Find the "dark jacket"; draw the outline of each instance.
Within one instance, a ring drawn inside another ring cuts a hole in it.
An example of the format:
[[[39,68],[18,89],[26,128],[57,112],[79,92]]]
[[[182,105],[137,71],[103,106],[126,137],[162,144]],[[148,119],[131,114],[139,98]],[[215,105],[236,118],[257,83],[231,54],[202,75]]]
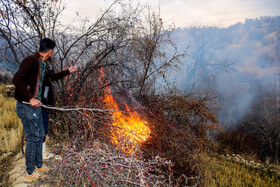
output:
[[[40,72],[41,66],[41,62],[42,58],[40,54],[37,51],[36,53],[25,58],[20,65],[19,69],[15,74],[12,80],[16,88],[14,96],[16,100],[20,102],[24,101],[28,102],[32,98],[37,98],[38,94],[40,81],[41,71]],[[44,78],[49,77],[48,79],[55,80],[57,80],[66,76],[70,74],[69,70],[67,70],[57,73],[51,73],[47,71],[46,70],[46,74]]]

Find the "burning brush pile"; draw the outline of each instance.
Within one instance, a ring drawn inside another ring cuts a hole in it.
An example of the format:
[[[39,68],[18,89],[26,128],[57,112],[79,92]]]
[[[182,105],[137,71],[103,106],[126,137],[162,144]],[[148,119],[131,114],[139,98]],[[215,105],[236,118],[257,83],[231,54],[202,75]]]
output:
[[[188,99],[175,94],[167,96],[143,97],[140,100],[141,104],[135,100],[133,96],[126,91],[113,93],[105,80],[103,71],[101,68],[98,80],[104,85],[102,92],[96,93],[89,95],[85,94],[78,101],[77,105],[81,107],[94,108],[98,108],[101,110],[84,111],[83,110],[56,114],[56,119],[51,128],[52,139],[62,140],[63,145],[53,146],[53,153],[61,155],[62,159],[59,161],[52,160],[49,164],[52,168],[52,174],[47,181],[56,185],[71,186],[75,185],[80,186],[156,186],[196,185],[200,183],[203,178],[203,174],[200,167],[201,159],[201,153],[208,148],[213,149],[211,142],[207,134],[210,131],[215,129],[216,121],[207,104],[207,100],[203,99]],[[73,98],[70,91],[67,96]]]

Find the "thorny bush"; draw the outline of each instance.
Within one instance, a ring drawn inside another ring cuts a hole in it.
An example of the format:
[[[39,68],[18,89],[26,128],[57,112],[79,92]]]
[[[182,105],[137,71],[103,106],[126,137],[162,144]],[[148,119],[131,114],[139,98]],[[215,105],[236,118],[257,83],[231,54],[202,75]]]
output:
[[[225,129],[224,131],[217,134],[215,138],[219,145],[219,152],[223,154],[227,153],[231,153],[249,155],[257,155],[259,148],[259,147],[254,137],[246,132],[244,126],[237,126],[237,127]]]
[[[199,177],[201,183],[203,180],[203,159],[201,155],[206,152],[210,153],[210,150],[215,150],[216,146],[211,137],[211,135],[215,130],[219,130],[216,118],[210,107],[208,98],[195,98],[187,97],[174,93],[174,94],[167,96],[143,97],[142,98],[143,102],[152,110],[153,119],[152,135],[151,140],[145,143],[144,147],[147,151],[146,157],[153,155],[159,155],[164,158],[172,161],[174,164],[172,168],[174,171],[174,176],[179,180],[183,175]]]
[[[202,155],[206,152],[214,151],[217,146],[213,143],[212,132],[219,130],[218,126],[218,122],[215,117],[212,100],[206,97],[188,97],[175,93],[171,93],[167,95],[157,96],[140,96],[140,103],[146,108],[142,112],[146,117],[152,132],[150,138],[145,143],[141,145],[141,154],[135,154],[134,158],[147,164],[157,156],[166,160],[170,160],[172,165],[157,165],[159,170],[167,176],[172,176],[169,181],[162,179],[159,180],[170,183],[183,185],[187,183],[194,185],[203,182],[203,160]],[[91,112],[87,111],[74,112],[62,113],[57,113],[56,121],[53,125],[52,132],[56,138],[60,137],[62,140],[71,141],[76,138],[76,142],[74,147],[76,153],[90,154],[94,155],[91,150],[86,148],[89,142],[96,139],[106,144],[110,149],[115,151],[110,141],[110,129],[112,124],[110,111]],[[102,90],[96,91],[89,94],[88,90],[81,90],[82,96],[77,100],[73,100],[71,89],[66,94],[66,104],[80,106],[90,108],[96,108],[105,109]],[[92,160],[89,159],[87,164],[91,164]],[[153,174],[150,170],[146,173]],[[118,95],[114,93],[114,98]],[[125,161],[120,159],[119,162]],[[65,173],[62,169],[60,172]],[[70,148],[65,150],[68,152]],[[100,171],[96,170],[97,174]],[[146,161],[141,160],[145,158]],[[111,184],[118,184],[114,182]],[[89,84],[89,90],[91,85]]]
[[[172,162],[158,156],[148,160],[144,160],[137,152],[130,154],[132,155],[123,154],[113,149],[97,140],[92,141],[83,146],[82,150],[78,147],[82,146],[78,143],[78,136],[74,141],[65,146],[54,146],[53,152],[61,154],[61,159],[57,160],[54,159],[48,163],[52,168],[50,174],[45,181],[56,186],[156,186],[179,185],[172,182],[173,178],[171,170]],[[162,167],[169,168],[165,171],[162,171]]]
[[[211,150],[214,150],[215,146],[210,135],[214,131],[218,129],[217,121],[208,104],[207,98],[188,98],[177,95],[170,96],[142,97],[141,99],[143,104],[146,108],[147,117],[152,132],[150,139],[141,146],[141,152],[134,153],[133,158],[148,165],[152,162],[148,160],[153,160],[158,156],[165,160],[171,161],[169,165],[165,164],[157,164],[157,170],[163,173],[164,178],[156,178],[160,176],[150,170],[145,171],[150,175],[155,175],[153,181],[158,180],[163,183],[165,182],[174,184],[196,184],[203,182],[203,173],[202,169],[203,161],[202,154]],[[107,154],[120,154],[127,159],[132,157],[115,150],[109,139],[110,135],[109,131],[110,125],[110,112],[81,112],[57,113],[57,119],[53,126],[52,131],[56,138],[60,137],[64,141],[74,142],[72,146],[63,148],[64,152],[63,155],[71,154],[76,159],[75,155],[89,155],[94,157],[89,159],[80,167],[88,171],[86,168],[94,162],[93,158],[97,159],[94,155],[99,153],[94,149],[90,149],[91,143],[95,138],[106,144]],[[60,170],[56,173],[66,173],[71,171]],[[114,184],[120,184],[121,183],[109,179]],[[99,175],[100,170],[96,170],[94,175]],[[124,162],[124,159],[118,159],[118,162]],[[98,184],[110,184],[103,181]],[[66,178],[73,183],[74,180]],[[166,178],[171,178],[167,182]],[[72,173],[77,171],[73,169]],[[96,106],[99,102],[95,102]],[[76,163],[77,160],[71,162]],[[130,182],[134,181],[130,178]],[[75,154],[72,153],[74,149]]]

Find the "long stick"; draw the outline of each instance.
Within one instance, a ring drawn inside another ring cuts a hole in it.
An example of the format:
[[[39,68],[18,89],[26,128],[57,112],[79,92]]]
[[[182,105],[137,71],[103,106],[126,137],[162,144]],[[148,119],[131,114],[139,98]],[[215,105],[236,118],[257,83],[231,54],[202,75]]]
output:
[[[88,108],[71,107],[67,108],[59,107],[55,107],[42,104],[39,105],[39,106],[44,108],[49,109],[61,111],[76,111],[80,110],[89,111],[104,112],[111,112],[115,110],[106,109],[102,109]],[[26,104],[31,106],[31,103],[23,101],[23,102],[21,103]]]

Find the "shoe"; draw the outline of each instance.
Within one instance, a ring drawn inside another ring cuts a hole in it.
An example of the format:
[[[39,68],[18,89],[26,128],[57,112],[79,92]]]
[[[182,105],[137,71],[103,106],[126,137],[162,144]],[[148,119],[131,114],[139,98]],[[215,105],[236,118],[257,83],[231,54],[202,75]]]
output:
[[[39,179],[40,175],[39,173],[35,172],[33,172],[30,176],[27,172],[25,178],[27,182],[31,182],[36,180]]]
[[[50,169],[46,166],[44,164],[41,168],[37,168],[36,166],[35,171],[40,172],[48,172],[49,170]]]

